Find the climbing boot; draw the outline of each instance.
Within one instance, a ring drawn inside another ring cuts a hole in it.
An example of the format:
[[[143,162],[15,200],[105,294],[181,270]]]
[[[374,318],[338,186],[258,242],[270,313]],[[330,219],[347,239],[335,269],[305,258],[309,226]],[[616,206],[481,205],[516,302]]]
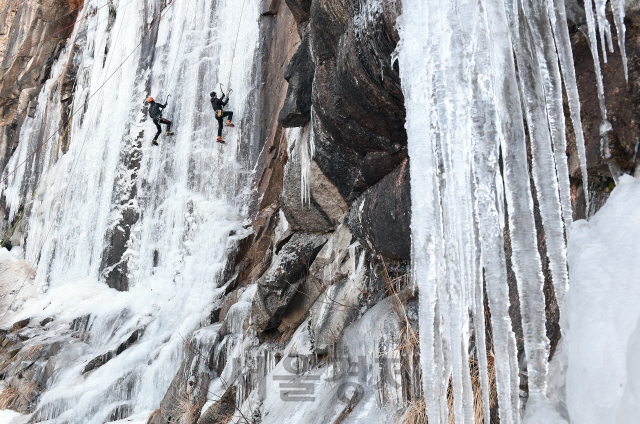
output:
[[[152,142],[152,145],[157,146],[158,146],[158,143],[156,139],[155,138]]]
[[[175,132],[167,131],[165,135],[167,136],[171,136],[175,134],[173,133]]]
[[[235,127],[235,126],[229,119],[226,123],[226,126],[229,127]]]
[[[224,144],[225,144],[225,141],[221,138],[223,137],[218,136],[216,141],[219,143]]]

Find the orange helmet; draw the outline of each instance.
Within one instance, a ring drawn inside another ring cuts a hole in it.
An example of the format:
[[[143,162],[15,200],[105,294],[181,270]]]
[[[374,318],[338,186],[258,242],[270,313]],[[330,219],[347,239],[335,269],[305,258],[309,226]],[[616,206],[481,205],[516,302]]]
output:
[[[154,101],[153,97],[150,97],[147,99],[147,103],[150,103]]]

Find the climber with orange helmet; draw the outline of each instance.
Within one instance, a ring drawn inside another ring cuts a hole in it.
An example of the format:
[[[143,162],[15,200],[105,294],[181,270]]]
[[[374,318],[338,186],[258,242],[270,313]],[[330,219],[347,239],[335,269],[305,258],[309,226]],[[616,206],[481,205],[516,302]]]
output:
[[[172,123],[168,120],[163,118],[162,113],[162,109],[166,108],[168,101],[163,105],[154,101],[153,97],[149,97],[146,102],[146,103],[150,105],[148,112],[150,116],[157,128],[157,132],[153,140],[152,144],[156,146],[159,145],[157,141],[162,131],[161,124],[166,124],[166,136],[174,135],[174,133],[170,131]]]

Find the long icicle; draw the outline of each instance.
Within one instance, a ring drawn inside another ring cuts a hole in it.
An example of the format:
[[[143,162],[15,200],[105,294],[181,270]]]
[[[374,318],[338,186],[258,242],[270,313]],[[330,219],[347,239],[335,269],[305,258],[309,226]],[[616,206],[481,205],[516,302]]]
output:
[[[521,48],[515,48],[521,84],[524,93],[526,117],[529,130],[533,167],[533,174],[546,243],[549,267],[559,303],[563,301],[568,285],[568,277],[562,212],[566,228],[570,226],[572,213],[569,189],[569,180],[566,150],[565,122],[562,101],[561,80],[552,32],[546,8],[529,0],[523,0],[523,16],[528,25],[520,28],[530,28],[532,37],[539,41],[532,43],[530,37],[520,37]]]
[[[565,23],[567,20],[564,0],[546,0],[550,20],[553,28],[553,32],[564,84],[570,110],[570,114],[576,140],[576,144],[581,171],[586,206],[585,210],[589,210],[590,199],[588,187],[588,178],[586,154],[584,135],[581,119],[581,109],[576,79],[575,68],[568,27]]]
[[[512,158],[518,162],[522,170],[513,178],[522,184],[517,197],[509,198],[509,190],[507,190],[507,200],[512,250],[512,263],[518,287],[528,374],[529,392],[546,392],[546,382],[548,347],[545,324],[545,301],[543,289],[544,278],[537,248],[537,242],[534,216],[528,176],[526,148]],[[542,153],[541,160],[533,165],[534,179],[544,174],[544,170],[552,169],[553,157],[550,153],[550,143],[547,124],[541,105],[544,105],[543,88],[536,71],[537,67],[529,59],[533,59],[534,53],[530,41],[529,27],[524,16],[524,11],[519,9],[519,33],[512,33],[517,62],[523,105],[526,115],[531,141],[532,151],[542,147],[547,154]],[[546,190],[539,196],[541,213],[553,213],[552,200],[553,194],[557,195],[557,184],[552,178],[552,184],[537,184],[537,191]],[[511,178],[505,178],[505,186],[509,185]],[[512,141],[504,145],[515,145]]]
[[[450,346],[454,407],[455,423],[474,423],[473,397],[469,369],[468,343],[469,337],[469,285],[474,281],[475,243],[473,236],[473,209],[471,180],[470,155],[472,151],[472,143],[470,137],[470,118],[469,104],[456,108],[447,107],[446,102],[437,102],[440,106],[441,122],[447,126],[441,129],[443,143],[438,150],[442,153],[441,175],[444,180],[442,202],[443,214],[449,218],[444,221],[445,248],[449,255],[446,280],[448,299],[442,306],[448,309],[448,326]],[[450,96],[457,98],[470,98],[473,81],[468,69],[475,39],[474,35],[477,24],[469,24],[477,14],[473,7],[461,8],[454,7],[457,2],[450,2],[447,17],[448,30],[443,40],[448,50],[457,53],[444,55],[442,72],[439,77]]]
[[[625,40],[626,32],[626,28],[624,23],[625,11],[625,4],[624,0],[611,0],[611,5],[613,13],[616,29],[619,47],[622,59],[625,77],[626,82],[628,83],[628,60],[626,55]]]
[[[596,77],[596,82],[600,107],[603,120],[607,120],[607,114],[605,102],[603,80],[599,59],[597,38],[596,33],[596,26],[593,8],[592,0],[585,0],[585,12],[587,21],[590,49],[593,57]]]
[[[439,195],[436,174],[433,139],[436,133],[431,103],[435,91],[432,84],[433,70],[433,63],[429,60],[435,53],[431,42],[423,43],[408,42],[405,38],[399,48],[398,57],[406,101],[416,106],[407,109],[406,127],[408,135],[412,141],[410,148],[412,156],[421,158],[423,166],[411,172],[412,212],[412,247],[413,251],[412,272],[413,280],[419,291],[420,311],[420,328],[424,329],[420,334],[422,380],[426,410],[431,423],[438,424],[446,422],[441,410],[442,403],[440,394],[442,386],[439,376],[437,337],[439,322],[436,318],[438,311],[438,289],[437,278],[441,270],[441,261]],[[426,24],[426,32],[434,32],[433,25],[438,21],[430,16],[426,2],[415,2],[412,6],[412,14],[402,14],[398,22],[401,31],[410,32]],[[418,78],[408,78],[416,74]]]

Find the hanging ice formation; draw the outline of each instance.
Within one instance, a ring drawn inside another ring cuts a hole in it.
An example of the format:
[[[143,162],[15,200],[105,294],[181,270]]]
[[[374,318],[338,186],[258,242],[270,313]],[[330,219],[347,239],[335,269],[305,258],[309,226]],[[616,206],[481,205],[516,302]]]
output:
[[[259,0],[246,0],[243,15],[231,20],[217,18],[238,13],[236,1],[200,0],[149,1],[113,0],[117,15],[112,23],[104,0],[85,0],[83,12],[89,17],[76,27],[39,96],[36,116],[25,119],[18,148],[6,168],[13,171],[24,159],[28,161],[0,185],[12,219],[42,178],[21,237],[27,262],[38,265],[34,283],[40,295],[12,309],[34,320],[56,317],[52,324],[61,334],[57,339],[44,333],[33,341],[61,347],[60,358],[73,358],[73,365],[56,367],[52,384],[41,397],[34,421],[101,423],[111,416],[129,415],[157,407],[183,359],[185,339],[208,318],[213,300],[223,292],[221,278],[233,240],[228,234],[243,234],[244,201],[240,197],[248,184],[247,171],[256,155],[259,84]],[[231,104],[240,119],[237,130],[230,131],[224,148],[216,144],[208,93],[216,82],[229,74],[234,91]],[[56,133],[63,109],[55,90],[69,60],[77,67],[77,84],[73,93],[73,110],[77,110],[68,129],[69,150],[49,164],[56,151],[61,131]],[[150,94],[163,101],[172,93],[165,116],[175,122],[175,138],[160,137],[160,147],[149,145],[156,129],[143,112],[143,102]],[[107,235],[124,227],[121,221],[135,216],[121,261],[108,268],[102,262],[112,243]],[[125,263],[129,289],[121,293],[104,285],[104,274]],[[137,342],[92,371],[89,365],[113,351],[135,334]],[[28,157],[52,134],[52,139],[34,156]],[[74,334],[84,334],[82,340],[69,336],[69,326]],[[20,319],[19,315],[8,313],[5,320]]]
[[[419,289],[421,354],[425,400],[430,424],[447,423],[452,412],[457,424],[474,422],[473,395],[469,371],[470,343],[475,343],[481,383],[485,423],[489,423],[488,360],[485,345],[485,328],[491,328],[500,420],[501,424],[520,422],[519,373],[515,339],[510,318],[504,228],[506,224],[520,303],[530,398],[545,396],[549,348],[545,328],[544,279],[539,255],[527,158],[527,141],[531,151],[533,179],[545,234],[549,266],[559,306],[568,288],[565,235],[572,221],[562,96],[564,84],[576,135],[583,179],[586,188],[586,162],[575,73],[563,0],[404,0],[400,22],[401,42],[398,53],[407,113],[407,127],[410,159],[422,165],[411,168],[413,257],[413,277]],[[595,0],[600,32],[611,48],[611,36],[604,13],[605,0]],[[621,0],[612,1],[618,34],[624,34],[624,8]],[[589,0],[586,6],[592,50],[599,70],[595,31]],[[448,411],[447,392],[451,381],[453,396],[453,411]],[[598,89],[605,119],[602,79],[598,74]],[[492,321],[485,323],[484,292]]]

